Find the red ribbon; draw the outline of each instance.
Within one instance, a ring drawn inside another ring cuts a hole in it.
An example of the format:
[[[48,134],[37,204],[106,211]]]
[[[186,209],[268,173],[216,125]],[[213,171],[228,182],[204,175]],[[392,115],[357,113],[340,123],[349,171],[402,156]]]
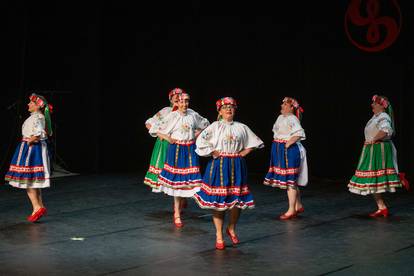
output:
[[[303,113],[304,112],[303,108],[299,106],[296,110],[296,116],[299,120],[300,116],[300,113]]]

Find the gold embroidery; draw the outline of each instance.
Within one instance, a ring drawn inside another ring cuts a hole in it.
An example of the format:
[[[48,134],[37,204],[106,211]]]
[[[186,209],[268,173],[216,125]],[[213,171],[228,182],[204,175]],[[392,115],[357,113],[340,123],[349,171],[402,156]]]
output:
[[[232,165],[231,170],[231,186],[234,186],[234,173],[235,175],[234,170],[234,158],[231,158],[231,167]]]
[[[211,184],[212,182],[212,175],[214,166],[214,162],[215,160],[214,158],[211,164],[210,173],[209,183]]]
[[[220,186],[223,187],[223,159],[224,158],[220,157]]]
[[[189,162],[189,166],[192,167],[192,158],[191,154],[190,145],[188,145],[188,150]]]
[[[176,145],[175,161],[175,167],[177,167],[178,160],[178,156],[180,145]]]

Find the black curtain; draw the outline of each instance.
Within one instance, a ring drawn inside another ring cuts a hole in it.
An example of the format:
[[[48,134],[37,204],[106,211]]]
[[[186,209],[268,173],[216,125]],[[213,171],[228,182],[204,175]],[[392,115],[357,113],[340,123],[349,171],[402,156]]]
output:
[[[265,141],[266,147],[251,154],[248,158],[249,170],[264,174],[267,168],[272,137],[272,126],[279,113],[281,101],[284,96],[296,97],[305,109],[302,123],[307,135],[304,145],[308,152],[310,173],[315,176],[348,179],[353,173],[362,147],[364,126],[371,116],[370,104],[373,93],[383,94],[389,97],[395,110],[397,136],[394,140],[398,150],[400,167],[412,176],[413,137],[411,104],[414,72],[412,51],[413,41],[412,12],[407,2],[401,3],[403,23],[399,37],[394,44],[381,52],[369,53],[356,48],[347,38],[344,28],[344,17],[350,0],[299,3],[288,2],[265,6],[261,4],[226,4],[216,5],[199,1],[163,4],[151,3],[132,4],[90,3],[79,6],[70,3],[30,4],[18,1],[7,9],[8,37],[4,54],[5,66],[8,73],[1,112],[4,129],[1,138],[2,171],[4,171],[20,135],[21,122],[29,115],[26,110],[27,96],[31,90],[43,91],[55,106],[54,120],[56,129],[55,143],[58,156],[73,171],[85,172],[134,171],[144,172],[147,168],[154,140],[146,132],[143,121],[168,104],[167,92],[174,87],[181,87],[191,94],[191,107],[213,122],[216,118],[215,101],[221,96],[233,96],[240,102],[236,119],[246,124]]]

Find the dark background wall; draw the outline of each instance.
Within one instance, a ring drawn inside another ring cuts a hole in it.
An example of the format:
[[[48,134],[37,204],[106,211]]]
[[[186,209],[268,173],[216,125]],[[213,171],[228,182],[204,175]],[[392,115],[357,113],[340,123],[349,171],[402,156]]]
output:
[[[401,32],[396,42],[381,52],[369,53],[356,48],[347,38],[344,28],[345,13],[351,1],[285,1],[266,6],[261,3],[238,4],[214,4],[204,1],[143,4],[105,3],[90,3],[77,6],[68,2],[58,2],[51,4],[16,2],[7,8],[7,36],[2,40],[6,47],[3,64],[7,77],[4,81],[0,113],[3,127],[0,143],[1,169],[3,173],[20,135],[21,124],[28,115],[26,110],[27,96],[30,90],[41,91],[55,106],[56,142],[57,154],[73,172],[146,171],[154,141],[146,132],[143,121],[168,104],[167,92],[174,87],[184,88],[192,96],[191,107],[212,121],[216,118],[215,101],[221,96],[234,96],[239,102],[237,119],[251,127],[266,143],[266,148],[253,153],[248,159],[250,171],[264,173],[267,169],[273,124],[278,115],[283,96],[297,97],[306,111],[302,123],[308,135],[304,145],[307,149],[311,175],[323,177],[349,178],[355,169],[363,140],[363,128],[372,115],[369,104],[374,93],[388,95],[395,109],[397,135],[394,140],[398,150],[400,167],[412,177],[414,152],[411,104],[414,83],[413,48],[413,10],[408,5],[410,1],[400,1],[402,16]],[[379,0],[384,14],[395,14],[391,1]]]

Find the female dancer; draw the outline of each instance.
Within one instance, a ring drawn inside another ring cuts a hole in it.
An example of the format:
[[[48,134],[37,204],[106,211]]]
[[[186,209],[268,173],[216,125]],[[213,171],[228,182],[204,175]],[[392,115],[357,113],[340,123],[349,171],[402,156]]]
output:
[[[377,204],[378,210],[368,215],[371,217],[388,216],[389,212],[381,193],[386,192],[394,192],[403,185],[408,189],[408,183],[403,173],[398,173],[396,149],[391,139],[394,133],[393,112],[389,100],[384,96],[373,95],[372,101],[371,105],[373,116],[368,122],[364,131],[365,137],[365,141],[355,174],[351,179],[348,186],[350,192],[362,195],[372,194]]]
[[[48,136],[52,135],[50,114],[52,110],[52,106],[48,104],[44,96],[33,94],[29,97],[28,110],[31,114],[25,121],[22,126],[22,140],[18,145],[13,157],[8,171],[4,179],[12,186],[17,188],[26,189],[27,194],[31,202],[33,210],[31,215],[27,217],[28,221],[33,222],[37,221],[46,214],[47,210],[44,205],[42,198],[41,189],[50,187],[50,163],[47,142]]]
[[[263,141],[258,138],[246,125],[234,121],[235,111],[237,107],[236,101],[230,97],[220,98],[216,103],[217,109],[219,113],[219,119],[204,130],[197,139],[196,143],[197,147],[196,151],[199,156],[210,156],[214,157],[208,163],[204,176],[201,190],[194,195],[195,200],[201,208],[213,210],[213,220],[216,230],[216,248],[220,250],[225,248],[223,237],[223,227],[225,211],[229,209],[230,215],[230,220],[226,232],[231,238],[233,245],[239,244],[239,240],[235,232],[236,225],[242,209],[250,208],[254,207],[253,197],[250,192],[247,183],[247,169],[244,157],[254,149],[263,147]]]
[[[274,139],[272,144],[270,166],[267,174],[265,177],[264,184],[269,186],[276,187],[283,189],[287,189],[287,193],[289,202],[289,209],[284,213],[278,217],[282,220],[287,220],[296,217],[298,213],[305,212],[301,200],[299,186],[306,186],[308,181],[307,168],[306,152],[300,141],[305,139],[305,133],[300,123],[301,114],[304,112],[295,98],[284,97],[281,107],[281,115],[279,115],[273,127]]]
[[[183,226],[180,216],[182,206],[181,204],[182,198],[192,197],[194,193],[198,191],[201,184],[201,177],[198,157],[195,153],[195,140],[197,136],[203,129],[209,125],[208,120],[202,117],[195,111],[188,109],[190,97],[187,93],[179,93],[178,109],[167,115],[164,120],[153,125],[149,131],[151,135],[156,136],[169,142],[165,164],[158,178],[159,192],[163,192],[174,197],[174,224],[178,228]]]
[[[155,193],[159,190],[158,177],[163,168],[165,160],[167,150],[168,146],[168,141],[161,138],[157,137],[152,153],[149,168],[145,176],[144,180],[144,184],[150,186]],[[158,112],[152,117],[148,119],[145,123],[148,130],[150,130],[152,126],[163,121],[167,115],[178,108],[178,95],[184,92],[181,88],[173,88],[169,93],[168,98],[169,96],[170,105],[169,107],[165,107]]]

